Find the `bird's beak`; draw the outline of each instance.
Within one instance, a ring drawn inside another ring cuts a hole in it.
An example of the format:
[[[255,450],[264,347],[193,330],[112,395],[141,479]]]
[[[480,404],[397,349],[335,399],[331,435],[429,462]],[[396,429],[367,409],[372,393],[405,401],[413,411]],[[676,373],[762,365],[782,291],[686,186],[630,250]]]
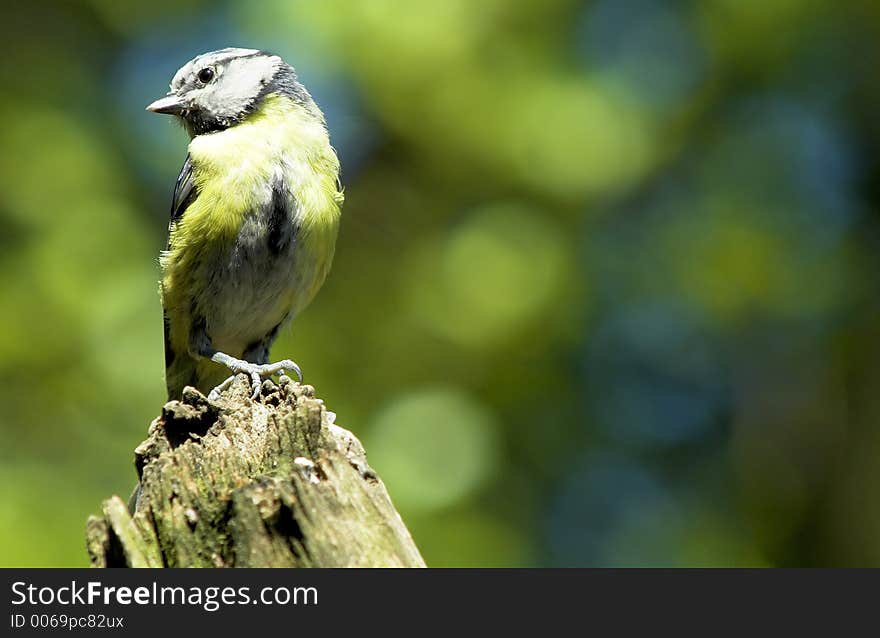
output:
[[[185,109],[185,108],[179,96],[173,93],[165,96],[157,100],[146,106],[146,110],[154,113],[165,114],[180,115]]]

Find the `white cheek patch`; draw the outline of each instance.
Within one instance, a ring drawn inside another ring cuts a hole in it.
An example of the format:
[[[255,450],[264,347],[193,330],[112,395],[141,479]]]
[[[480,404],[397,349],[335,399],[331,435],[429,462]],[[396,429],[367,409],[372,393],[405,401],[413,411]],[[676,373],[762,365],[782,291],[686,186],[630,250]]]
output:
[[[215,84],[210,99],[215,108],[230,113],[238,113],[244,110],[260,93],[270,81],[282,62],[278,56],[264,57],[259,56],[232,60],[222,69],[221,74]]]

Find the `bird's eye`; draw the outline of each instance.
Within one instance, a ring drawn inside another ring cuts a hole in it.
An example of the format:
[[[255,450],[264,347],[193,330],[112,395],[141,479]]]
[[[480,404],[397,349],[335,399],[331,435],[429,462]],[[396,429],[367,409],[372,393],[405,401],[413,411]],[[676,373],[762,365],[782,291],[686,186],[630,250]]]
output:
[[[205,67],[198,72],[197,77],[200,83],[206,84],[210,82],[215,76],[215,72],[213,68],[209,67]]]

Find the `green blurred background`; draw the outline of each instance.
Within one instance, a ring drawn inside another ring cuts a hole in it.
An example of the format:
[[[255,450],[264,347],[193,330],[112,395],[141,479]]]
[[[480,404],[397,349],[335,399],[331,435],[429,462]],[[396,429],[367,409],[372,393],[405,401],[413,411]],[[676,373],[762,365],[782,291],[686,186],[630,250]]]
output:
[[[195,54],[229,45],[272,49],[292,63],[325,112],[342,164],[347,198],[334,270],[319,297],[275,346],[274,355],[294,357],[343,425],[360,436],[430,566],[719,565],[880,565],[880,163],[880,4],[872,0],[570,0],[297,1],[2,2],[0,79],[0,566],[85,566],[84,521],[110,493],[127,496],[135,480],[131,454],[164,401],[157,254],[164,244],[169,202],[188,139],[179,126],[142,108],[164,92],[174,71]]]

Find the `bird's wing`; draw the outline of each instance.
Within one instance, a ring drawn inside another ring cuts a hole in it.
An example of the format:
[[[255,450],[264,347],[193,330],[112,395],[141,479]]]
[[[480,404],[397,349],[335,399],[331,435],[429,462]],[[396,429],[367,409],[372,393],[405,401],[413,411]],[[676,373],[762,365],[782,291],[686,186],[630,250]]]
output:
[[[173,226],[184,214],[186,210],[195,199],[198,193],[194,183],[191,157],[188,154],[181,169],[175,185],[171,206],[168,230],[168,243],[165,250],[170,249],[170,239]],[[166,368],[170,367],[174,360],[174,353],[171,347],[169,330],[170,326],[167,313],[163,312]]]
[[[182,217],[186,209],[192,202],[195,198],[197,194],[193,178],[193,168],[191,158],[188,153],[185,161],[178,176],[174,191],[170,214],[169,227],[169,233],[173,225],[178,219]]]

